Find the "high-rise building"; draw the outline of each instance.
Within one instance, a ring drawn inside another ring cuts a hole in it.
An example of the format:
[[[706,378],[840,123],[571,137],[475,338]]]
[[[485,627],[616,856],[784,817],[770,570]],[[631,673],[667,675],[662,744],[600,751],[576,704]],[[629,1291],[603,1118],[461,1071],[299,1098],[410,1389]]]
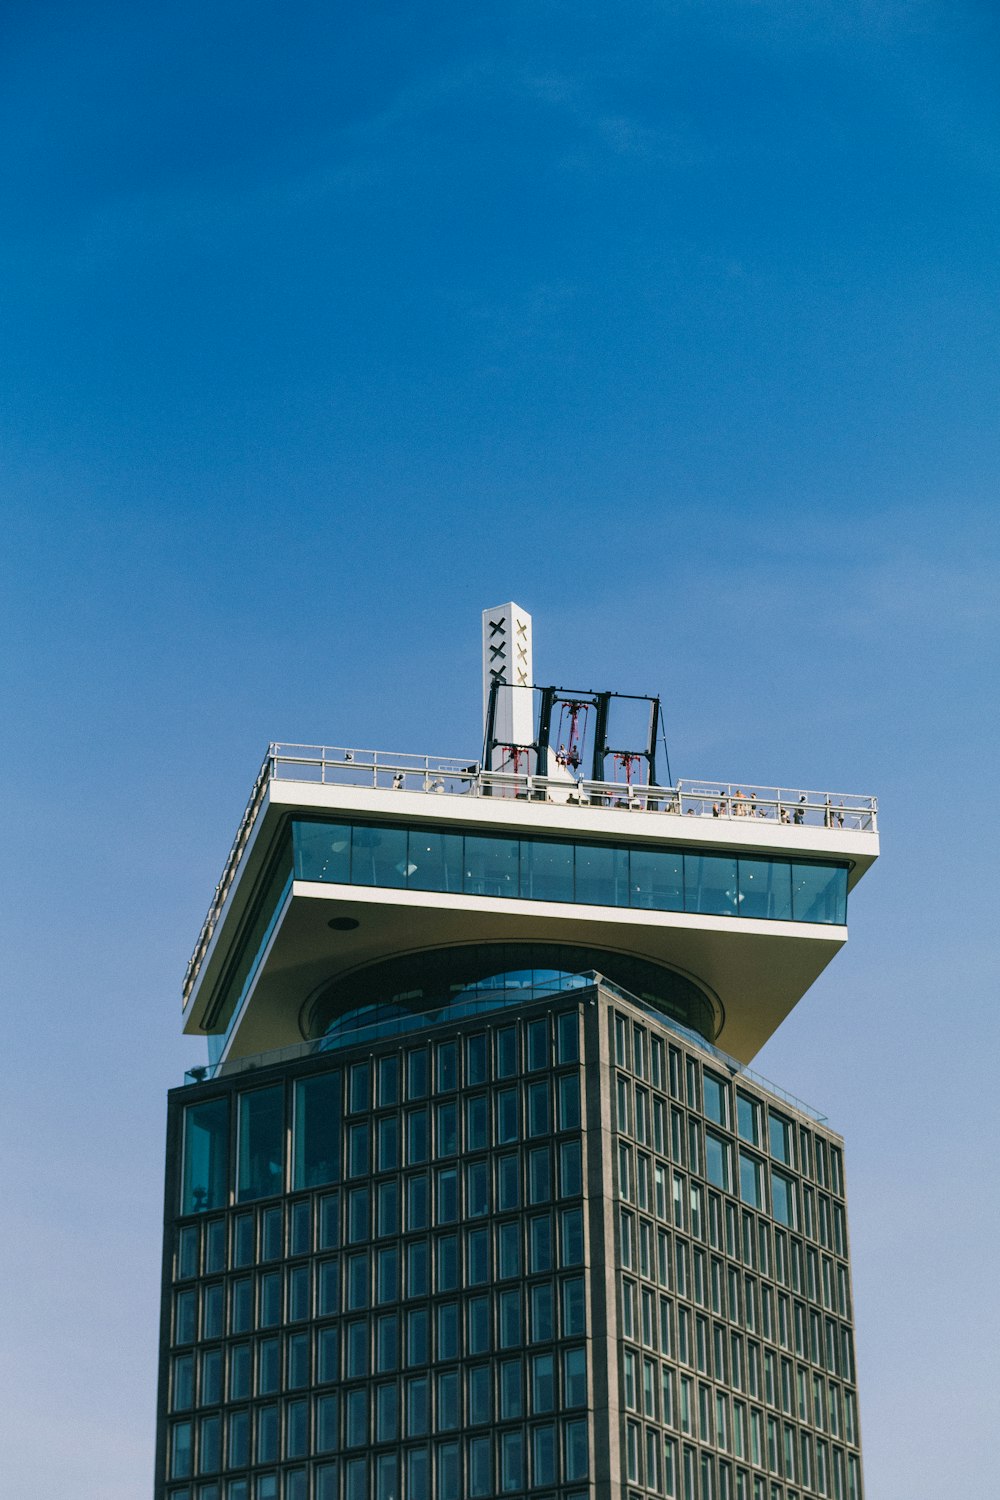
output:
[[[169,1096],[156,1500],[617,1500],[862,1500],[861,1461],[842,1139],[808,1106],[760,1079],[746,1066],[847,938],[847,895],[878,853],[874,799],[671,779],[656,772],[662,742],[657,701],[532,687],[531,620],[512,603],[484,614],[485,748],[480,761],[271,745],[185,979],[185,1030],[208,1036],[208,1060]]]

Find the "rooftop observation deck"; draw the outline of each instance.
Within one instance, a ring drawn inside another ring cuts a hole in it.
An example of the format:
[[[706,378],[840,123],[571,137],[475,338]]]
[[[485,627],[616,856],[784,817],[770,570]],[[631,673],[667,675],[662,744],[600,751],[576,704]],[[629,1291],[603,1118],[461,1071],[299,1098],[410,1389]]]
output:
[[[299,783],[313,787],[340,787],[386,794],[386,813],[390,813],[392,793],[407,792],[432,798],[471,798],[485,812],[484,799],[507,799],[507,806],[524,809],[606,810],[616,816],[608,820],[618,824],[623,813],[655,814],[662,822],[663,838],[692,835],[691,819],[710,820],[715,834],[731,822],[734,837],[758,828],[762,836],[768,825],[786,841],[814,850],[818,830],[836,833],[877,834],[877,802],[875,797],[684,778],[670,787],[578,780],[565,773],[557,778],[488,771],[477,761],[337,747],[271,743],[259,771],[185,975],[183,994],[186,1003],[194,988],[241,861],[274,782]],[[640,819],[648,832],[649,819]]]

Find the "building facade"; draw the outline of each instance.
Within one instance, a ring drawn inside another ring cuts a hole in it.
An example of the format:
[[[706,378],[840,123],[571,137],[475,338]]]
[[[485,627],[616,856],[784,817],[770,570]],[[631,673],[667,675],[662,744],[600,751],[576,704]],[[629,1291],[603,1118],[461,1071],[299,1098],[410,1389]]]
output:
[[[210,1062],[169,1095],[156,1500],[477,1500],[491,1495],[556,1500],[863,1500],[842,1140],[812,1111],[757,1079],[745,1064],[845,938],[848,891],[878,852],[873,802],[720,787],[622,788],[478,766],[272,746],[188,975],[186,1023],[210,1037]]]

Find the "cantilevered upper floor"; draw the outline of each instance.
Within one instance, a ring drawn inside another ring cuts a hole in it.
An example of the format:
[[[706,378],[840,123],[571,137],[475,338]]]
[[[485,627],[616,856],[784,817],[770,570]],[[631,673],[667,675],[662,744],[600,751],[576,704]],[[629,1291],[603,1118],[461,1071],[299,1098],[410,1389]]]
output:
[[[574,779],[560,764],[554,777],[485,769],[479,762],[275,744],[268,751],[189,966],[184,986],[185,1030],[208,1035],[211,1059],[246,1057],[321,1036],[336,1047],[364,1020],[419,1027],[490,997],[499,1005],[516,999],[518,987],[596,969],[744,1062],[756,1053],[846,940],[848,894],[879,852],[874,798],[707,782],[654,786]]]

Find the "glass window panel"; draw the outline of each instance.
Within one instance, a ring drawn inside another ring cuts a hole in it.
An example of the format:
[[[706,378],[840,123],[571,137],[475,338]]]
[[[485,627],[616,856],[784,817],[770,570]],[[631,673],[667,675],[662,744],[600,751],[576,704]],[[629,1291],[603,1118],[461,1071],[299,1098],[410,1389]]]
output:
[[[221,1466],[221,1417],[214,1414],[201,1419],[199,1426],[198,1459],[198,1471],[202,1474],[218,1470]]]
[[[768,1121],[769,1133],[769,1143],[771,1155],[780,1161],[788,1165],[792,1165],[792,1142],[793,1134],[791,1124],[787,1120],[769,1111]]]
[[[184,1411],[193,1407],[194,1385],[194,1361],[192,1355],[188,1354],[174,1358],[172,1366],[171,1383],[171,1412]]]
[[[368,1173],[371,1137],[369,1126],[365,1123],[349,1125],[347,1135],[348,1175],[352,1177],[364,1176]]]
[[[333,823],[312,823],[296,821],[293,826],[295,873],[297,879],[345,884],[350,882],[350,853],[351,831],[350,825]]]
[[[492,1384],[490,1367],[486,1365],[479,1365],[467,1369],[467,1401],[468,1421],[471,1426],[488,1423],[492,1418]]]
[[[428,1112],[425,1106],[408,1112],[407,1117],[407,1159],[409,1165],[420,1164],[428,1160]]]
[[[520,1360],[506,1360],[500,1363],[500,1415],[502,1420],[519,1419],[523,1414],[522,1372]]]
[[[435,1111],[435,1157],[447,1156],[456,1154],[458,1149],[458,1126],[457,1103],[453,1100],[436,1105]]]
[[[222,1207],[226,1204],[228,1191],[228,1151],[229,1107],[227,1099],[221,1098],[186,1107],[184,1114],[184,1134],[181,1213],[189,1214]]]
[[[485,1284],[489,1278],[489,1233],[486,1228],[472,1229],[467,1233],[466,1256],[466,1285],[472,1286]]]
[[[466,1311],[466,1337],[468,1354],[479,1354],[487,1352],[490,1345],[490,1303],[486,1296],[477,1295],[468,1300]]]
[[[458,1444],[454,1442],[437,1444],[436,1459],[436,1500],[459,1500],[459,1467]]]
[[[286,1408],[285,1439],[285,1457],[294,1459],[308,1456],[309,1405],[307,1401],[301,1399],[287,1403]]]
[[[772,1188],[772,1209],[774,1218],[781,1223],[793,1228],[797,1227],[797,1204],[795,1183],[783,1174],[772,1168],[771,1178]]]
[[[729,1125],[728,1110],[728,1087],[724,1081],[706,1070],[703,1077],[704,1110],[707,1118],[720,1125],[725,1126]]]
[[[497,1225],[497,1275],[501,1279],[519,1276],[521,1269],[520,1242],[520,1225],[516,1222],[508,1222]]]
[[[559,1148],[560,1170],[560,1180],[559,1189],[561,1198],[578,1196],[582,1191],[582,1155],[581,1142],[577,1140],[561,1141]]]
[[[492,1439],[488,1437],[472,1437],[468,1443],[468,1475],[469,1495],[474,1500],[493,1495],[492,1450]]]
[[[194,1343],[197,1335],[197,1294],[195,1290],[186,1290],[176,1294],[175,1301],[174,1332],[174,1344]]]
[[[525,1482],[525,1438],[519,1429],[511,1433],[501,1433],[501,1492],[507,1494],[514,1490],[520,1490]]]
[[[277,1338],[266,1338],[258,1342],[257,1395],[272,1395],[278,1390],[280,1383],[280,1346]]]
[[[529,1084],[527,1088],[527,1132],[529,1137],[549,1134],[551,1128],[550,1111],[550,1088],[547,1080]]]
[[[562,1405],[568,1407],[587,1405],[587,1382],[586,1349],[582,1347],[565,1349],[563,1355],[563,1378]]]
[[[589,1471],[587,1423],[585,1419],[574,1419],[563,1422],[564,1478],[569,1481],[586,1479]]]
[[[496,1078],[504,1078],[513,1076],[517,1070],[517,1034],[514,1026],[499,1028],[495,1034],[496,1060]]]
[[[247,1399],[250,1393],[251,1371],[251,1352],[249,1344],[235,1344],[230,1347],[229,1358],[229,1400]]]
[[[354,884],[399,888],[406,886],[408,865],[407,844],[407,832],[405,828],[385,826],[372,827],[354,826],[352,830],[352,854],[351,877]]]
[[[496,837],[466,835],[464,842],[464,890],[466,894],[496,897],[518,897],[519,845],[517,841]]]
[[[563,1210],[560,1215],[560,1244],[561,1264],[564,1268],[582,1264],[584,1256],[583,1221],[582,1209],[575,1208]]]
[[[440,1224],[456,1222],[458,1215],[458,1197],[457,1168],[438,1169],[436,1176],[437,1199],[436,1206],[436,1222]]]
[[[207,1349],[202,1352],[200,1362],[199,1404],[202,1406],[219,1404],[223,1398],[223,1351],[219,1349]]]
[[[570,902],[574,901],[573,874],[573,844],[550,841],[523,839],[521,843],[521,854],[519,894],[525,899]]]
[[[684,859],[685,894],[684,909],[689,912],[733,916],[738,910],[737,862],[735,857],[720,855],[703,855],[685,854]]]
[[[519,1290],[501,1291],[498,1297],[498,1316],[500,1348],[516,1348],[521,1342],[522,1337],[521,1320],[521,1298]]]
[[[780,920],[792,920],[791,867],[787,861],[745,858],[741,856],[738,861],[739,899],[739,916]]]
[[[635,907],[659,910],[679,911],[684,909],[684,857],[680,852],[661,849],[633,848],[629,851],[630,885],[630,904]]]
[[[435,1087],[438,1092],[446,1092],[456,1089],[458,1082],[458,1047],[456,1041],[446,1041],[438,1044],[436,1048],[436,1082]]]
[[[705,1132],[705,1149],[706,1175],[710,1182],[726,1191],[730,1191],[730,1148],[728,1143],[710,1131]]]
[[[503,1144],[515,1141],[519,1138],[518,1106],[518,1093],[516,1088],[507,1088],[499,1091],[495,1097],[495,1127],[497,1144]]]
[[[486,1033],[477,1033],[466,1038],[466,1067],[465,1080],[468,1087],[486,1083],[488,1075],[488,1037]]]
[[[581,1122],[580,1111],[580,1094],[579,1075],[574,1073],[561,1076],[558,1081],[559,1113],[558,1127],[561,1131],[578,1128]]]
[[[579,903],[609,906],[627,906],[629,902],[629,856],[627,850],[609,845],[591,845],[579,844],[575,851],[575,900]],[[575,1060],[561,1057],[561,1061]]]
[[[378,1130],[377,1169],[382,1172],[395,1170],[399,1163],[399,1130],[397,1117],[393,1114],[379,1119]]]
[[[531,1362],[531,1405],[534,1416],[554,1412],[555,1406],[554,1358],[553,1353],[544,1353],[533,1356]]]
[[[497,1207],[502,1211],[517,1208],[520,1204],[520,1177],[519,1158],[515,1153],[498,1157],[496,1164],[497,1186]]]
[[[284,1135],[284,1086],[276,1086],[241,1094],[239,1098],[239,1135],[237,1196],[241,1202],[281,1192],[283,1183]]]
[[[576,1011],[561,1014],[558,1018],[557,1027],[558,1061],[563,1064],[579,1061],[579,1017]]]
[[[408,847],[408,888],[418,890],[460,893],[462,889],[463,861],[462,834],[415,830],[410,831]]]
[[[741,1093],[737,1092],[737,1126],[740,1137],[750,1143],[755,1145],[759,1144],[759,1120],[760,1108],[758,1103]]]
[[[488,1146],[488,1102],[485,1095],[475,1095],[465,1098],[465,1150],[470,1151],[485,1150]]]
[[[174,1424],[171,1433],[170,1477],[174,1479],[188,1478],[192,1471],[192,1424],[189,1420]]]
[[[399,1359],[399,1319],[396,1313],[381,1315],[377,1320],[376,1343],[376,1366],[379,1373],[390,1373],[398,1367]]]
[[[562,1286],[562,1333],[564,1337],[586,1334],[586,1310],[583,1277],[571,1277],[564,1280]]]
[[[310,1336],[308,1332],[290,1334],[287,1344],[287,1384],[290,1389],[300,1389],[310,1384]]]
[[[376,1389],[376,1441],[381,1442],[392,1442],[398,1438],[399,1418],[399,1408],[397,1386],[393,1383],[380,1385]]]
[[[407,1097],[411,1100],[424,1098],[428,1090],[428,1054],[426,1046],[410,1051],[407,1055]]]
[[[370,1088],[371,1076],[369,1062],[353,1064],[349,1071],[349,1112],[355,1113],[369,1110],[371,1105],[371,1092]]]
[[[739,1155],[740,1173],[740,1196],[743,1202],[755,1208],[761,1207],[762,1194],[761,1187],[761,1164],[747,1153],[741,1151]]]
[[[826,864],[813,864],[797,861],[792,865],[792,905],[794,921],[841,924],[846,923],[847,889],[847,872],[845,868]]]
[[[528,1152],[529,1203],[536,1204],[549,1201],[552,1195],[551,1174],[551,1158],[548,1146],[533,1148]]]
[[[549,1342],[554,1336],[552,1285],[546,1282],[532,1285],[530,1289],[530,1336],[532,1342]]]

